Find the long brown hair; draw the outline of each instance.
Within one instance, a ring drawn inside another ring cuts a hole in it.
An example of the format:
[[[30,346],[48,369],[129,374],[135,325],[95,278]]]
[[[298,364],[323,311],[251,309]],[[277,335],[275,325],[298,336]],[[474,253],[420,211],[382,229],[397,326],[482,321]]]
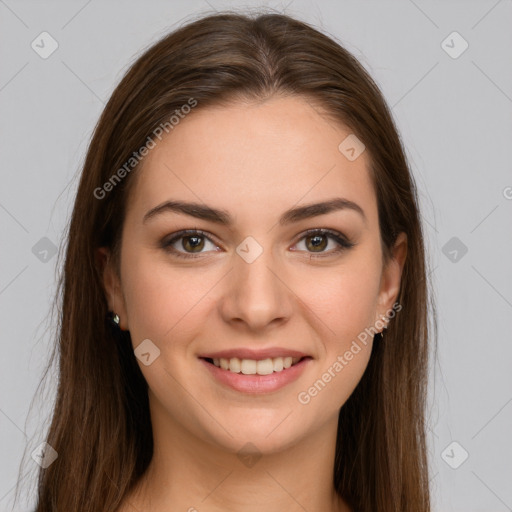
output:
[[[59,281],[59,332],[54,354],[58,359],[58,389],[47,441],[60,456],[39,474],[36,512],[94,512],[115,510],[147,468],[152,456],[153,444],[146,383],[135,360],[129,332],[115,332],[104,319],[108,308],[96,255],[97,247],[110,247],[119,269],[119,247],[128,192],[137,172],[137,164],[110,187],[104,185],[175,111],[195,100],[197,109],[244,99],[264,100],[275,94],[299,95],[323,109],[333,121],[348,127],[365,145],[371,160],[370,174],[376,193],[383,253],[386,262],[398,234],[407,233],[408,248],[398,300],[403,308],[390,323],[383,341],[374,343],[369,364],[358,386],[340,411],[333,478],[336,490],[358,512],[428,512],[430,507],[425,415],[429,351],[428,338],[435,341],[436,329],[429,326],[429,313],[436,317],[426,272],[425,251],[416,189],[393,118],[378,87],[358,61],[337,42],[303,22],[282,14],[264,13],[249,15],[229,11],[195,19],[152,45],[132,65],[111,96],[96,127],[84,163],[68,231],[65,263]]]

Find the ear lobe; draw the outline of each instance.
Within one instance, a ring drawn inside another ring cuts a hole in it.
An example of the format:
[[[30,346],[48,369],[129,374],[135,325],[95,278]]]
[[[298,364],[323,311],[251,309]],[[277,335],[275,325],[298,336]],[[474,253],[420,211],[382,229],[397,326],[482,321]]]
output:
[[[102,279],[103,286],[109,310],[117,314],[120,318],[119,326],[122,331],[129,330],[124,298],[121,287],[120,278],[114,266],[109,248],[101,247],[96,250],[96,260]]]

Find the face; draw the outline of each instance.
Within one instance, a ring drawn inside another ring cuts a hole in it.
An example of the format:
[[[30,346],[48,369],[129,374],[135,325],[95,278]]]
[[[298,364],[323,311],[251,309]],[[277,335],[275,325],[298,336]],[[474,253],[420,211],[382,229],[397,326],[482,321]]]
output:
[[[144,356],[136,359],[148,383],[153,423],[188,432],[207,443],[235,452],[249,440],[262,452],[275,452],[306,439],[337,420],[339,410],[354,390],[368,365],[373,335],[361,335],[375,324],[381,332],[380,316],[389,314],[398,293],[406,241],[400,237],[390,264],[383,266],[376,199],[368,169],[371,161],[366,150],[352,162],[337,148],[351,131],[328,120],[301,97],[275,97],[263,103],[237,103],[228,107],[198,108],[186,118],[146,156],[129,200],[122,235],[120,277],[108,269],[104,274],[109,306],[120,316],[122,328],[129,329],[133,345]],[[200,207],[184,210],[165,202],[197,203]],[[303,207],[333,201],[332,209]]]

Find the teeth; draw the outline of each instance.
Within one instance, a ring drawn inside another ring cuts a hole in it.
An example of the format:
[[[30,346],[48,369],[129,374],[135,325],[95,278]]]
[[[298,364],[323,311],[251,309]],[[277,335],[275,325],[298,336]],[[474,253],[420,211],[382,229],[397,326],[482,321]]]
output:
[[[279,372],[283,370],[284,368],[283,359],[282,357],[278,357],[273,360],[273,370],[277,372]]]
[[[241,369],[241,361],[237,358],[231,358],[229,361],[229,370],[235,373],[240,373]]]
[[[290,367],[300,361],[299,357],[286,357],[269,358],[262,360],[240,359],[235,357],[230,359],[222,358],[214,358],[212,363],[216,366],[234,373],[240,373],[247,375],[268,375],[274,372],[279,372]]]
[[[273,362],[273,360],[269,358],[268,359],[257,361],[256,368],[256,373],[260,375],[267,375],[273,373],[274,369]]]
[[[246,375],[251,375],[256,374],[257,368],[257,361],[253,360],[243,359],[240,364],[241,372]]]

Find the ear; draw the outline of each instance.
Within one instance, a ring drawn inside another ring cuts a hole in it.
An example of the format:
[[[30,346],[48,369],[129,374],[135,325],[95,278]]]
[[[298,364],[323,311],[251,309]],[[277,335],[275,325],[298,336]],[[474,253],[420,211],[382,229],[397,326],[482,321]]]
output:
[[[121,330],[128,330],[128,322],[124,297],[122,293],[120,278],[113,264],[111,254],[109,249],[105,247],[99,247],[96,252],[96,259],[98,267],[102,276],[103,285],[109,309],[120,316],[120,325]]]
[[[391,257],[387,264],[384,268],[381,277],[381,281],[378,299],[377,314],[376,320],[382,320],[382,316],[386,316],[392,308],[398,296],[400,289],[401,277],[407,254],[407,235],[402,231],[398,236],[392,251]],[[386,324],[384,328],[387,327],[387,322],[383,322]]]

